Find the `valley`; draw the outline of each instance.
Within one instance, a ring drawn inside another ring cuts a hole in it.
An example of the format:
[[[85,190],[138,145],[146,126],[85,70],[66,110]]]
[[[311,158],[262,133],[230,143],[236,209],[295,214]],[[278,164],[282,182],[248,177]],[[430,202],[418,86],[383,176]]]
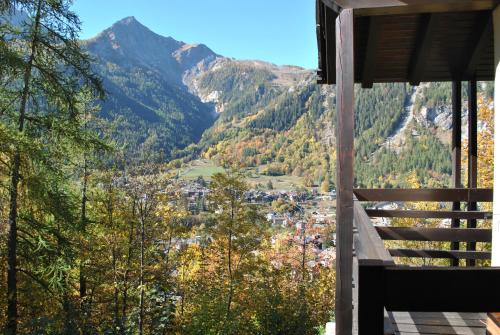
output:
[[[218,55],[202,44],[188,44],[155,34],[130,16],[118,22],[95,38],[83,43],[98,61],[97,69],[105,78],[104,83],[110,94],[107,101],[102,104],[101,114],[111,120],[117,120],[119,125],[111,135],[121,145],[125,146],[129,161],[140,163],[147,161],[167,163],[167,168],[189,169],[191,162],[201,159],[222,168],[234,167],[250,169],[261,179],[254,182],[263,184],[271,177],[280,176],[292,180],[287,186],[320,186],[325,179],[334,187],[335,154],[331,149],[335,142],[334,115],[335,87],[317,87],[314,71],[294,66],[280,66],[256,60],[237,60]],[[378,84],[371,91],[357,88],[356,109],[356,154],[359,185],[376,184],[380,177],[389,174],[393,177],[383,182],[395,186],[404,186],[405,175],[422,165],[431,166],[422,177],[424,184],[440,173],[443,177],[451,171],[449,166],[436,166],[435,160],[423,161],[417,164],[406,154],[425,147],[442,156],[443,165],[450,156],[445,132],[435,130],[450,125],[445,121],[450,115],[438,113],[449,111],[449,97],[447,92],[440,100],[425,97],[433,90],[446,92],[443,88],[422,86],[409,88],[401,84]],[[399,166],[388,164],[388,157],[395,154],[403,158]],[[429,111],[435,111],[433,118],[421,117],[421,110],[424,104]],[[142,157],[141,152],[150,149],[157,154]],[[133,83],[122,74],[130,72],[134,74]],[[188,175],[197,174],[194,168]]]
[[[431,247],[440,252],[450,251],[450,241],[427,241],[428,227],[443,228],[452,224],[444,215],[463,215],[464,222],[478,216],[476,227],[492,228],[483,218],[491,216],[489,204],[479,203],[477,212],[472,214],[472,196],[488,190],[469,190],[466,201],[469,211],[449,211],[450,198],[416,203],[365,197],[384,188],[391,194],[449,194],[452,179],[450,83],[423,83],[416,87],[377,79],[371,90],[354,85],[354,108],[342,108],[355,122],[337,126],[337,87],[319,84],[316,70],[249,59],[236,59],[213,51],[209,45],[183,41],[156,33],[130,15],[88,39],[79,39],[81,23],[69,0],[0,2],[0,238],[0,272],[7,285],[0,285],[0,325],[6,334],[221,335],[324,335],[340,316],[338,304],[343,288],[350,290],[353,276],[340,265],[351,263],[352,237],[360,241],[363,229],[349,232],[349,225],[370,227],[370,222],[397,231],[424,232],[424,241],[384,241],[372,226],[368,246],[376,238],[388,248]],[[493,85],[482,81],[478,96],[477,187],[491,189],[493,177]],[[409,217],[380,218],[359,205],[383,210],[411,211]],[[462,176],[472,176],[474,167],[465,162],[468,140],[462,136]],[[157,4],[161,22],[183,2]],[[419,254],[403,264],[445,265],[449,260],[425,260]],[[337,137],[354,135],[354,148],[344,148]],[[469,110],[462,107],[461,119],[465,133]],[[118,2],[111,14],[121,13],[128,4]],[[436,215],[431,218],[411,215],[415,211]],[[467,106],[467,91],[463,85],[462,106]],[[492,247],[481,238],[477,249]],[[254,33],[258,26],[252,21],[252,36],[270,37]],[[360,201],[352,203],[351,186]],[[337,166],[337,147],[340,151],[341,167]],[[345,300],[347,312],[355,301]],[[430,189],[404,191],[390,188]],[[134,2],[134,9],[146,5]],[[457,124],[459,108],[452,123]]]

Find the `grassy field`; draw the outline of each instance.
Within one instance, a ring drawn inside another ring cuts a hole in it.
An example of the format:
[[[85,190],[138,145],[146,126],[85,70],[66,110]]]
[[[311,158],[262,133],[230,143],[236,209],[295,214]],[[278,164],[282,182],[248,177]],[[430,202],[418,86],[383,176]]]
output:
[[[186,179],[195,179],[200,176],[204,178],[210,178],[214,174],[220,172],[224,172],[224,169],[220,167],[215,165],[212,161],[208,160],[193,160],[190,164],[179,171],[179,177]]]
[[[301,177],[291,176],[286,175],[284,176],[269,176],[261,175],[256,173],[252,173],[247,177],[247,181],[254,189],[259,184],[267,189],[267,185],[270,180],[273,185],[273,189],[278,190],[289,190],[296,189],[303,186],[302,179]]]
[[[277,190],[289,190],[298,188],[303,186],[302,178],[294,176],[269,176],[261,175],[258,168],[249,168],[244,171],[247,176],[247,181],[252,188],[256,188],[259,184],[261,188],[267,189],[269,180],[273,184],[273,188]],[[223,168],[216,165],[210,160],[204,160],[195,160],[191,162],[185,167],[179,170],[179,178],[189,180],[195,179],[200,176],[206,179],[210,179],[213,174],[220,172],[224,172]]]

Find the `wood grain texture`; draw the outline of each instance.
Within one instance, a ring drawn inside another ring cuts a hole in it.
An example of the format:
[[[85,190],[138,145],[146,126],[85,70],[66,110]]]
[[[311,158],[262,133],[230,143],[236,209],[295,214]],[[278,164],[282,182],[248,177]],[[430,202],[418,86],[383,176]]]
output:
[[[410,227],[412,228],[400,227],[374,227],[382,240],[400,240],[423,241],[450,241],[473,242],[491,242],[492,234],[491,229],[482,229],[474,228],[466,229],[456,228],[452,229],[448,228],[418,228]]]
[[[462,143],[461,128],[462,98],[461,94],[462,88],[461,82],[456,80],[452,82],[452,145],[451,143],[452,151],[452,186],[455,188],[461,188],[461,147]],[[456,228],[460,227],[460,219],[451,219],[451,228]],[[452,241],[450,244],[450,250],[459,250],[460,246],[459,242]],[[460,210],[460,202],[456,201],[452,205],[452,209],[456,211]],[[452,258],[449,263],[453,266],[458,266],[459,262],[457,258]]]
[[[447,210],[439,211],[413,210],[390,210],[370,209],[366,209],[366,212],[369,217],[377,217],[400,218],[426,218],[430,219],[435,218],[439,218],[446,219],[444,218],[473,219],[492,219],[492,212],[472,210],[470,211],[445,211]]]
[[[441,202],[454,202],[452,201],[468,202],[472,201],[479,202],[493,202],[493,189],[472,189],[462,188],[460,189],[355,189],[354,193],[359,201],[383,202],[387,201],[402,202],[408,201],[413,202],[418,201]]]
[[[356,255],[359,264],[364,265],[370,264],[373,265],[382,265],[395,264],[391,256],[385,247],[383,242],[379,234],[373,225],[369,217],[359,203],[355,200],[354,205],[354,220],[357,231],[356,235],[355,244]]]
[[[336,49],[337,113],[337,197],[336,216],[337,220],[336,229],[337,242],[336,257],[336,333],[350,335],[352,331],[352,308],[353,252],[353,195],[354,167],[353,156],[354,134],[354,32],[353,13],[352,9],[341,10],[336,20]]]
[[[491,15],[491,9],[482,8],[485,10],[466,11],[411,13],[389,15],[357,16],[354,21],[354,54],[355,58],[354,71],[354,81],[369,87],[371,80],[366,78],[373,77],[373,83],[392,82],[432,82],[476,79],[481,81],[494,79],[493,25],[488,23],[488,19]],[[319,66],[324,82],[335,83],[336,70],[327,70],[326,65],[329,58],[335,59],[335,52],[326,52],[326,42],[319,39],[322,44],[319,49],[325,51],[320,54]],[[335,29],[334,23],[322,19],[317,30],[318,35],[324,36],[326,30]],[[375,45],[374,49],[369,45]]]
[[[415,249],[388,249],[389,253],[394,257],[424,258],[439,258],[444,259],[448,258],[457,261],[461,259],[491,260],[491,252],[477,251],[444,250]]]
[[[477,81],[473,80],[468,82],[468,111],[469,109],[468,118],[468,174],[467,179],[468,181],[467,188],[477,188],[477,134]],[[476,218],[470,218],[467,222],[467,228],[476,228],[477,224]],[[470,241],[467,245],[466,249],[470,251],[476,250],[476,245],[475,241]],[[468,210],[473,211],[477,210],[477,202],[468,202]],[[475,266],[475,260],[467,260],[467,266]],[[491,15],[489,19],[491,21]]]

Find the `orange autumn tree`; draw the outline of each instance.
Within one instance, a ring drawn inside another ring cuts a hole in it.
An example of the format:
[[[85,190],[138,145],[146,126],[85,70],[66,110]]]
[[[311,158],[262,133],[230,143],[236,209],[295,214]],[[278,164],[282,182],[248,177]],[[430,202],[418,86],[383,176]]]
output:
[[[493,138],[494,134],[494,117],[493,100],[479,96],[478,101],[478,121],[477,144],[477,188],[493,188],[494,144]],[[468,149],[468,139],[462,142],[462,165],[464,168],[464,185],[467,185],[468,167],[467,155]],[[477,224],[478,228],[491,228],[491,220],[478,220]],[[492,203],[479,203],[479,210],[492,211]],[[477,243],[477,250],[490,250],[492,245],[488,243]]]
[[[478,99],[478,124],[477,143],[478,149],[477,171],[478,177],[477,184],[478,188],[493,188],[493,168],[494,160],[493,153],[494,149],[493,145],[494,123],[494,118],[493,101],[484,99],[481,95]],[[467,185],[468,163],[467,159],[468,145],[468,141],[467,139],[462,142],[462,165],[464,168],[463,174],[464,178],[464,185]]]

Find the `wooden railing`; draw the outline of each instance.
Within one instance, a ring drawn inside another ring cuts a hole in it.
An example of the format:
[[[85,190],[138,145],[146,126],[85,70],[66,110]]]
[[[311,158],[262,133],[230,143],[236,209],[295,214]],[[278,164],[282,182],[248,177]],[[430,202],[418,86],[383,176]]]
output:
[[[424,228],[376,227],[377,232],[383,240],[390,240],[433,241],[440,242],[447,241],[451,243],[451,250],[392,249],[388,250],[389,254],[394,257],[442,258],[451,259],[456,266],[459,259],[466,259],[468,265],[475,265],[475,260],[487,260],[491,258],[491,251],[476,251],[476,242],[491,242],[491,230],[474,228]],[[359,201],[380,202],[384,201],[405,202],[420,202],[424,201],[435,202],[465,202],[469,203],[484,202],[491,202],[493,198],[493,189],[465,189],[355,189],[354,193]],[[413,210],[393,210],[367,209],[366,214],[370,217],[409,218],[433,218],[465,220],[491,219],[492,212],[474,210],[470,211],[448,210],[439,211]],[[467,250],[458,250],[459,242],[467,242]]]
[[[374,217],[383,216],[391,217],[480,219],[491,217],[490,213],[477,211],[471,212],[449,211],[409,211],[405,213],[398,210],[383,211],[379,210],[365,211],[359,201],[450,201],[476,202],[492,201],[492,191],[480,189],[459,189],[457,190],[354,190],[358,201],[354,201],[354,245],[356,254],[354,273],[355,306],[358,334],[383,334],[388,332],[388,324],[384,322],[384,311],[457,312],[492,312],[500,310],[500,290],[497,289],[500,282],[500,268],[456,267],[412,267],[394,264],[393,257],[417,257],[471,259],[489,259],[490,252],[447,250],[385,249],[384,240],[442,241],[477,242],[491,242],[491,230],[472,228],[466,229],[454,228],[374,227],[368,213]]]
[[[399,201],[416,202],[420,201],[439,202],[492,202],[493,196],[493,189],[481,189],[477,188],[473,189],[461,188],[456,188],[454,189],[355,189],[354,193],[359,201]]]

